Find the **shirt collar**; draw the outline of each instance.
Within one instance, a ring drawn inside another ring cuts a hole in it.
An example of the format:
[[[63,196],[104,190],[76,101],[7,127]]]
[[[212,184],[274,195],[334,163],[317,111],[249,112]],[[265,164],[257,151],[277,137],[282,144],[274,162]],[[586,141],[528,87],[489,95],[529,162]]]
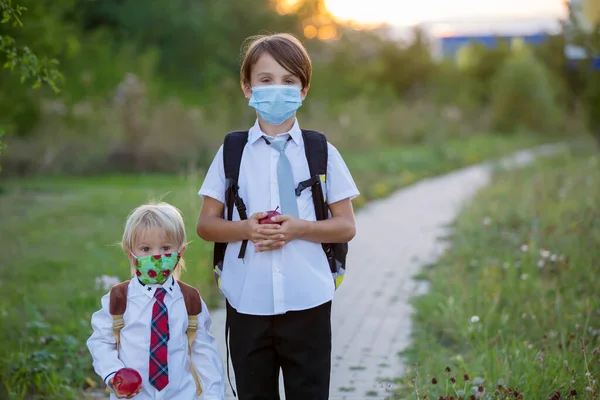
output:
[[[285,136],[289,134],[291,137],[293,142],[298,145],[302,143],[302,133],[297,120],[295,118],[294,123],[290,131],[277,135],[278,136]],[[253,127],[250,129],[248,139],[249,144],[253,144],[263,136],[270,136],[264,133],[260,127],[258,119],[257,119]]]
[[[172,275],[171,275],[164,284],[149,284],[143,285],[136,276],[132,280],[132,284],[137,291],[143,293],[150,298],[154,298],[155,293],[158,288],[163,287],[168,295],[174,298],[182,296],[180,288],[177,282]]]

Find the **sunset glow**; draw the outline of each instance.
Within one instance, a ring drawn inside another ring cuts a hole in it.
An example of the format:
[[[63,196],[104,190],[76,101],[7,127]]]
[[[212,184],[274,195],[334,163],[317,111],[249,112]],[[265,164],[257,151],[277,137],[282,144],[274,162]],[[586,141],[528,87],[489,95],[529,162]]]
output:
[[[401,26],[430,21],[444,21],[462,18],[471,18],[518,17],[561,16],[565,14],[564,0],[492,0],[488,1],[474,0],[418,0],[414,1],[396,0],[325,0],[326,7],[332,15],[341,21],[362,25],[371,25],[385,23]]]

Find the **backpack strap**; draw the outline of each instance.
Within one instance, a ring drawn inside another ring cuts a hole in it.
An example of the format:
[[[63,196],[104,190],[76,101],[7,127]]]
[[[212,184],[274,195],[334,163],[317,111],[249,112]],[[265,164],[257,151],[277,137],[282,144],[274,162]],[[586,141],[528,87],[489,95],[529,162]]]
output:
[[[326,181],[328,154],[328,143],[325,135],[316,131],[302,129],[305,151],[311,177],[307,181],[300,182],[295,192],[299,196],[301,191],[308,187],[312,187],[312,193],[316,216],[316,220],[324,220],[328,218],[328,208],[326,200],[326,190],[323,189],[323,185]]]
[[[111,289],[109,295],[109,311],[113,319],[113,334],[116,344],[117,352],[119,352],[120,344],[120,331],[124,325],[123,315],[125,312],[127,304],[127,296],[130,279],[115,285]]]
[[[295,193],[299,196],[302,190],[308,187],[312,187],[312,194],[316,217],[317,221],[329,218],[329,210],[327,202],[326,189],[322,188],[326,182],[327,176],[328,150],[328,144],[326,136],[322,133],[317,131],[302,129],[306,157],[308,162],[311,178],[302,182],[301,181]],[[322,243],[322,247],[327,257],[331,272],[336,275],[339,270],[340,266],[338,259],[336,261],[336,255],[345,257],[347,244],[327,243]],[[336,280],[336,289],[340,282]],[[342,263],[341,267],[346,267]]]
[[[248,139],[249,131],[235,131],[227,134],[224,139],[223,155],[223,159],[226,182],[226,190],[225,197],[227,209],[227,220],[231,221],[233,218],[233,205],[237,208],[241,220],[248,219],[246,207],[243,200],[239,195],[239,188],[238,183],[241,161],[244,149]],[[244,258],[248,240],[244,240],[237,258]]]
[[[202,304],[199,292],[195,287],[180,281],[178,283],[182,292],[188,316],[188,326],[186,332],[188,343],[188,350],[191,370],[196,384],[197,392],[198,397],[202,394],[202,389],[200,380],[192,361],[192,354],[193,344],[198,326],[198,316],[202,311]]]

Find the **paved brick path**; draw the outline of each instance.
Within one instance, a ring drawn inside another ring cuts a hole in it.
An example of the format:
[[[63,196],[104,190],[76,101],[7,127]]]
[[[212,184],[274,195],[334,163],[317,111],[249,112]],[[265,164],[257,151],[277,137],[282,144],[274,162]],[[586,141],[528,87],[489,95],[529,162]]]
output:
[[[357,235],[351,243],[348,258],[348,270],[343,284],[335,295],[332,314],[333,340],[332,371],[330,399],[390,399],[392,387],[379,381],[383,378],[399,377],[405,369],[397,353],[409,346],[411,317],[410,297],[428,289],[411,278],[419,272],[421,266],[436,261],[446,245],[438,239],[447,234],[446,227],[454,220],[462,205],[490,180],[492,164],[482,164],[414,184],[383,200],[371,203],[357,214]],[[212,313],[213,325],[212,331],[219,341],[224,361],[225,357],[224,334],[224,311],[215,309]],[[504,167],[524,166],[534,159],[533,152],[524,151],[502,160]],[[552,146],[544,146],[537,150],[538,154],[551,154],[559,148]],[[228,399],[233,398],[228,388]]]

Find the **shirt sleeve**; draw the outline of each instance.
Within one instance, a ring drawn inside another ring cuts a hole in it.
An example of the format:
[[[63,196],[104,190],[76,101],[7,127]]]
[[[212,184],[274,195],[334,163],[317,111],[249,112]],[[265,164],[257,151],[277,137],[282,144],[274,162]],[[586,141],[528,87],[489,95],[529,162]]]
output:
[[[337,149],[332,144],[328,143],[328,158],[326,182],[327,200],[329,205],[348,198],[352,200],[360,194],[348,168],[341,155]]]
[[[195,339],[193,343],[192,360],[200,379],[203,391],[203,400],[221,400],[225,398],[225,384],[224,369],[215,338],[210,333],[211,321],[208,308],[202,299],[202,311],[198,316],[198,326]]]
[[[91,354],[93,361],[93,366],[96,373],[103,379],[106,384],[112,375],[125,366],[118,356],[116,345],[112,330],[113,319],[109,311],[109,294],[105,294],[101,300],[102,308],[92,315],[91,322],[93,333],[87,341],[87,346]]]
[[[214,158],[210,166],[203,183],[198,193],[203,198],[207,196],[216,199],[225,205],[225,199],[226,181],[223,160],[223,145],[221,145]]]

